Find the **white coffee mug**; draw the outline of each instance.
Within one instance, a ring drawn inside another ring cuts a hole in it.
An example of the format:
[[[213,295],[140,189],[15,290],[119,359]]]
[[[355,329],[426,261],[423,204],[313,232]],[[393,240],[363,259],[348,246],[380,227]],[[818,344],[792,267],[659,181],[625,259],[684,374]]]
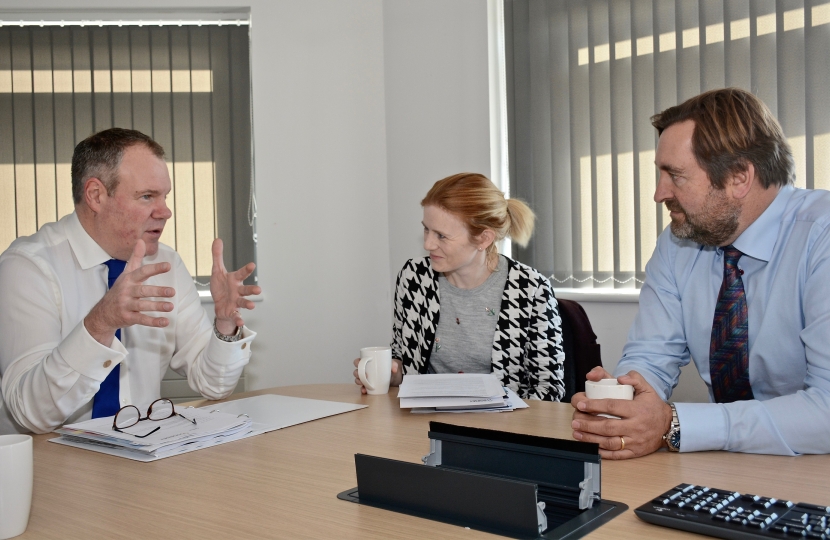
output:
[[[30,435],[0,435],[0,540],[4,540],[20,535],[25,531],[28,524],[32,498],[33,476],[33,441]]]
[[[386,394],[389,389],[391,374],[392,356],[390,347],[367,347],[360,350],[360,360],[358,364],[358,375],[368,394],[373,395]]]
[[[586,396],[590,399],[610,399],[633,400],[634,394],[634,390],[632,385],[620,385],[615,377],[607,379],[603,379],[597,382],[589,381],[585,382]],[[619,419],[619,417],[602,413],[598,415],[608,418]]]

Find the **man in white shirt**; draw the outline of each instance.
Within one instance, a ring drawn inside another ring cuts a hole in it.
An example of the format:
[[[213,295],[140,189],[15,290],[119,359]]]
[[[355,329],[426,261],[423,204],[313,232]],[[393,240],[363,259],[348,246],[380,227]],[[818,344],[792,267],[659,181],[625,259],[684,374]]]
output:
[[[160,395],[160,383],[168,367],[187,377],[190,387],[210,399],[222,399],[232,392],[251,354],[250,345],[256,334],[246,328],[238,310],[255,308],[247,296],[261,293],[259,287],[242,284],[256,267],[252,262],[234,272],[227,272],[222,262],[222,240],[214,240],[210,288],[215,306],[215,320],[211,322],[202,307],[192,279],[178,253],[158,241],[171,214],[165,200],[172,187],[161,146],[138,131],[113,128],[91,136],[76,146],[72,161],[72,183],[75,212],[54,223],[46,224],[33,236],[18,238],[0,257],[0,380],[5,407],[0,408],[0,434],[16,431],[48,432],[68,422],[115,414],[120,407],[133,404],[143,411]]]

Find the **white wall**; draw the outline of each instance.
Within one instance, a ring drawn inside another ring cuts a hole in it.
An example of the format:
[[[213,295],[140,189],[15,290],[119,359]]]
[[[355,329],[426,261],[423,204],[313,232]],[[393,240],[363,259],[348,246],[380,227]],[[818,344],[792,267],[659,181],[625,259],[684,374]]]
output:
[[[419,203],[436,180],[461,172],[477,172],[489,176],[489,107],[486,0],[384,0],[384,35],[390,242],[389,257],[392,273],[396,274],[407,259],[423,255],[422,211]]]

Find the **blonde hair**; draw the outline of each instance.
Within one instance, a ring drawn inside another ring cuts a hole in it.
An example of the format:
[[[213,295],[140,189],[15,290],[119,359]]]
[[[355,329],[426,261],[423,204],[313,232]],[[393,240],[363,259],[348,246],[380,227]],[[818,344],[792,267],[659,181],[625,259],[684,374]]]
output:
[[[492,230],[495,234],[495,240],[487,249],[487,261],[490,268],[494,270],[498,262],[498,251],[496,242],[508,237],[523,247],[529,242],[534,227],[535,213],[520,199],[507,199],[501,191],[485,176],[475,173],[460,173],[437,181],[421,202],[421,206],[437,206],[458,217],[466,226],[471,237],[478,237],[486,230]]]

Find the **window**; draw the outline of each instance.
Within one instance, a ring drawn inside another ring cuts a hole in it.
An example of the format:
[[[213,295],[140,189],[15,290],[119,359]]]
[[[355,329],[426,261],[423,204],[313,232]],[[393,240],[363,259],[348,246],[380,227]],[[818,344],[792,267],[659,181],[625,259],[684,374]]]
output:
[[[92,133],[114,126],[137,129],[151,136],[165,148],[173,187],[167,201],[173,213],[160,240],[177,250],[193,277],[207,279],[212,267],[211,244],[216,235],[225,240],[225,261],[236,268],[254,259],[255,239],[254,221],[255,207],[252,171],[248,21],[194,21],[191,25],[185,21],[121,22],[91,21],[40,23],[4,23],[0,29],[0,144],[0,252],[17,237],[32,234],[45,224],[72,212],[70,165],[75,144]]]
[[[513,248],[518,258],[551,276],[555,287],[639,288],[658,235],[670,222],[664,207],[652,201],[657,175],[654,163],[656,133],[649,121],[650,116],[706,90],[728,86],[744,87],[759,96],[778,118],[793,149],[798,187],[830,188],[830,72],[826,51],[830,50],[830,4],[826,1],[708,0],[505,0],[505,44],[510,178],[512,195],[529,201],[538,216],[537,231],[528,249]]]

